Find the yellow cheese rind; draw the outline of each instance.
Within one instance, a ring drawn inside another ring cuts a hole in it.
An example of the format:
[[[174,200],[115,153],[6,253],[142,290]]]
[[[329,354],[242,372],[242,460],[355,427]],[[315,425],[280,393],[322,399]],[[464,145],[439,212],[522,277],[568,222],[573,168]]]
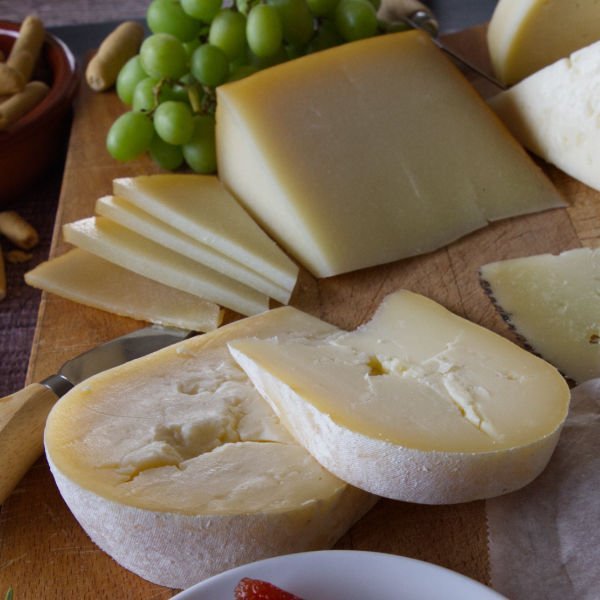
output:
[[[212,331],[220,325],[223,317],[223,311],[218,305],[136,274],[79,249],[74,249],[58,257],[42,263],[24,275],[25,281],[30,285],[73,301],[119,315],[167,326],[177,327],[194,331]]]
[[[578,384],[600,376],[600,297],[598,293],[598,282],[600,278],[600,249],[579,248],[556,255],[547,254],[500,261],[482,266],[480,270],[481,277],[502,314],[533,349]]]
[[[600,11],[596,0],[584,0],[576,2],[567,2],[563,0],[500,0],[496,6],[487,31],[488,47],[493,67],[497,77],[507,85],[512,85],[548,65],[595,41],[600,39]]]
[[[557,192],[457,70],[421,31],[375,37],[321,52],[268,69],[251,78],[218,87],[217,144],[220,178],[270,235],[315,276],[325,277],[435,250],[494,220],[564,205]]]
[[[299,333],[319,337],[336,329],[288,306],[228,325],[208,334],[191,339],[93,377],[73,389],[58,402],[50,414],[45,431],[46,454],[57,485],[72,512],[95,543],[126,568],[160,585],[181,589],[234,566],[274,555],[328,547],[374,504],[375,497],[351,487],[327,472],[293,439],[230,356],[225,343],[241,336],[295,336]]]
[[[371,492],[395,499],[433,504],[469,501],[505,493],[526,485],[542,471],[554,449],[568,408],[569,392],[566,383],[553,367],[499,336],[454,315],[432,301],[403,290],[387,297],[371,322],[351,333],[338,333],[325,340],[239,340],[229,343],[230,351],[297,440],[308,449],[323,466],[346,481]]]

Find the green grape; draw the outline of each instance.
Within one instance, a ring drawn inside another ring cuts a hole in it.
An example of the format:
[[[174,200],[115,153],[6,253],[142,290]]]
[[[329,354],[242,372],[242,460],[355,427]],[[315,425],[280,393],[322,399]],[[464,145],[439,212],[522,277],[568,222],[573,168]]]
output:
[[[117,77],[116,84],[116,91],[119,98],[125,105],[132,105],[134,90],[138,83],[148,77],[142,67],[139,55],[136,55],[127,61],[127,62],[121,69]]]
[[[177,145],[185,144],[191,139],[194,128],[194,118],[190,107],[186,104],[179,102],[169,100],[158,105],[153,114],[154,126],[155,131],[162,140],[170,144]]]
[[[162,78],[170,78],[177,79],[181,77],[188,71],[187,62],[187,55],[181,42],[175,37],[166,33],[157,33],[146,38],[142,44],[140,50],[140,58],[142,67],[151,77]]]
[[[259,71],[257,67],[253,65],[248,65],[242,64],[232,68],[229,76],[227,80],[229,82],[236,81],[242,79],[255,73]]]
[[[202,25],[198,20],[193,18],[183,10],[179,0],[153,0],[150,4],[147,11],[146,19],[149,29],[154,33],[165,33],[173,35],[182,42],[186,42],[195,38],[198,34]]]
[[[245,54],[246,48],[246,17],[240,13],[229,9],[223,9],[214,18],[211,24],[208,39],[209,43],[218,47],[225,53],[230,62]]]
[[[106,143],[107,149],[112,157],[120,161],[128,161],[137,157],[146,151],[149,147],[154,134],[154,130],[152,121],[145,113],[129,111],[120,116],[112,125],[108,133]]]
[[[324,19],[320,24],[319,28],[315,36],[308,46],[308,53],[316,52],[340,45],[345,42],[344,41],[338,32],[334,23],[331,21]]]
[[[181,166],[183,162],[183,152],[181,146],[169,144],[163,140],[156,134],[153,138],[149,147],[149,153],[154,162],[163,169],[172,171],[175,170]]]
[[[283,31],[281,21],[277,11],[274,7],[264,4],[258,4],[251,9],[247,19],[246,34],[248,45],[251,51],[260,58],[264,58],[272,56],[276,54],[281,46],[283,38]]]
[[[187,143],[183,145],[183,154],[186,162],[192,170],[198,173],[208,174],[216,172],[217,168],[216,148],[215,139],[215,122],[214,117],[207,115],[199,115],[194,117],[194,131],[191,140]]]
[[[183,45],[189,60],[191,60],[193,53],[201,44],[201,42],[199,38],[195,38],[195,39],[188,42],[185,42]]]
[[[309,9],[312,14],[318,17],[324,17],[333,15],[340,0],[306,0],[307,5]]]
[[[139,112],[149,112],[153,110],[158,103],[157,99],[155,97],[155,89],[160,80],[148,77],[138,83],[135,88],[132,99],[132,110]]]
[[[206,86],[215,87],[221,84],[226,80],[229,73],[229,63],[226,54],[218,47],[211,44],[203,44],[193,53],[191,61],[191,73],[199,82]]]
[[[373,36],[377,30],[377,19],[374,7],[368,0],[341,0],[336,9],[335,14],[335,23],[338,31],[344,40],[349,42]]]
[[[382,1],[383,0],[369,0],[369,1],[373,6],[376,12],[380,9]]]
[[[207,24],[211,23],[214,18],[221,8],[221,0],[181,0],[181,5],[184,11],[190,16]]]
[[[267,0],[268,5],[272,6],[276,9],[282,24],[283,36],[284,40],[289,44],[296,46],[303,46],[307,44],[313,35],[314,31],[313,17],[305,0]]]

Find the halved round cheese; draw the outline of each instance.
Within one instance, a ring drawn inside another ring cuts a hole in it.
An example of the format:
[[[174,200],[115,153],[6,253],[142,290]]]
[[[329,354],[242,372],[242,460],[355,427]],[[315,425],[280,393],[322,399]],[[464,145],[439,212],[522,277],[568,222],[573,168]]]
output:
[[[45,432],[46,453],[55,480],[70,509],[92,540],[123,566],[154,583],[181,589],[228,568],[273,555],[330,547],[374,502],[374,497],[349,486],[322,468],[306,451],[294,441],[228,353],[226,342],[241,336],[324,335],[336,328],[289,308],[283,308],[232,324],[207,335],[194,338],[91,378],[62,398],[51,412]]]

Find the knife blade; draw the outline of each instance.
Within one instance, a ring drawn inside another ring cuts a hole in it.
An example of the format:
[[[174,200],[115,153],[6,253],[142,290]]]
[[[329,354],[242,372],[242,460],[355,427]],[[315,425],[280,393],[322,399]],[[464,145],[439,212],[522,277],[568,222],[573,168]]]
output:
[[[95,374],[148,354],[182,340],[195,334],[189,331],[153,325],[114,339],[96,347],[66,362],[57,373],[38,383],[31,384],[19,391],[0,400],[0,504],[2,504],[23,476],[43,452],[43,432],[47,416],[55,402],[73,387]]]

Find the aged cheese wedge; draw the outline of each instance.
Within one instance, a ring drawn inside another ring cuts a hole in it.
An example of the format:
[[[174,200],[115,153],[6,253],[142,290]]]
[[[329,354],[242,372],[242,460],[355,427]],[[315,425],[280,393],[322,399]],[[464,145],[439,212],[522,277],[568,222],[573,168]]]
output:
[[[502,494],[526,485],[544,469],[556,444],[569,404],[569,388],[555,368],[498,335],[454,315],[431,300],[407,291],[400,291],[386,298],[371,321],[351,333],[339,332],[320,342],[308,339],[239,340],[229,343],[230,351],[297,440],[327,469],[347,482],[380,495],[401,500],[431,504],[463,502]]]
[[[114,196],[107,196],[99,199],[96,204],[96,213],[109,219],[149,239],[185,256],[201,263],[235,280],[275,299],[284,304],[288,304],[293,288],[284,289],[265,277],[206,245],[199,242],[167,224],[153,217],[122,198]]]
[[[114,179],[113,184],[114,194],[122,197],[164,222],[253,270],[262,274],[284,289],[293,289],[298,275],[298,268],[249,216],[214,176],[170,174]]]
[[[30,285],[82,304],[131,318],[149,321],[153,323],[198,331],[212,331],[220,325],[223,315],[222,309],[216,304],[141,276],[79,249],[74,249],[58,257],[42,263],[25,274],[25,281]]]
[[[96,376],[73,389],[56,404],[49,417],[45,433],[46,452],[52,472],[65,501],[94,542],[126,568],[158,584],[174,588],[185,588],[204,578],[238,565],[274,555],[328,547],[374,504],[374,497],[350,486],[328,473],[293,439],[230,356],[225,343],[239,336],[325,335],[336,328],[286,307],[232,324]]]
[[[182,255],[172,251],[119,225],[104,217],[92,217],[64,225],[63,236],[66,241],[86,251],[150,279],[216,303],[245,315],[260,313],[268,309],[268,297]]]
[[[480,270],[481,280],[504,317],[536,352],[553,364],[577,384],[600,376],[600,249],[580,248],[564,252],[557,256],[549,254],[507,260],[484,265]]]
[[[325,277],[434,250],[494,220],[564,205],[554,188],[452,64],[423,32],[414,31],[372,38],[314,54],[262,71],[254,76],[218,88],[217,145],[220,178],[264,228],[315,276]]]
[[[549,66],[525,79],[510,89],[499,94],[490,100],[491,106],[520,142],[537,155],[554,164],[568,174],[600,191],[600,93],[598,82],[600,75],[600,42],[596,42]],[[597,9],[600,18],[600,4]]]
[[[500,0],[496,6],[488,28],[487,37],[489,52],[496,75],[504,83],[511,85],[578,49],[588,45],[600,39],[600,12],[597,0],[580,0],[573,2],[562,0]]]

